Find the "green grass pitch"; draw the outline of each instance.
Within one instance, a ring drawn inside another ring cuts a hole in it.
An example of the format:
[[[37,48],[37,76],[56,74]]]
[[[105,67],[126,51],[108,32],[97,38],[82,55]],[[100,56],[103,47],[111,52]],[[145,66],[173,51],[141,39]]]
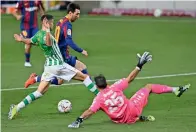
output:
[[[40,99],[34,102],[20,112],[15,120],[8,120],[7,115],[10,104],[17,103],[23,99],[26,95],[36,89],[14,90],[14,88],[23,88],[24,83],[30,73],[35,72],[41,75],[43,68],[44,58],[40,49],[36,47],[32,47],[31,61],[34,67],[30,68],[24,68],[24,44],[14,42],[13,33],[19,33],[19,21],[17,21],[11,16],[2,16],[1,37],[1,41],[2,71],[1,75],[2,79],[2,89],[13,89],[10,91],[1,91],[1,114],[2,132],[70,132],[74,131],[85,132],[127,132],[192,132],[196,131],[196,100],[195,96],[196,92],[196,75],[161,78],[138,80],[134,81],[124,93],[130,98],[138,89],[149,83],[154,83],[167,84],[173,86],[177,86],[192,83],[191,89],[180,98],[176,98],[173,94],[151,95],[149,99],[149,103],[144,111],[144,115],[153,115],[157,118],[155,122],[137,123],[133,125],[121,125],[112,123],[109,119],[103,112],[99,112],[94,116],[84,122],[80,129],[76,130],[68,129],[67,125],[73,121],[92,103],[93,95],[82,85],[64,86],[60,86],[52,88]],[[137,63],[136,54],[146,51],[150,51],[153,55],[153,61],[145,66],[139,76],[139,77],[171,74],[188,73],[196,72],[196,24],[195,19],[181,18],[161,18],[157,19],[148,17],[92,17],[82,16],[81,19],[73,24],[73,37],[76,43],[88,51],[89,55],[87,58],[73,51],[70,52],[80,58],[88,67],[89,73],[93,76],[102,72],[108,79],[117,79],[127,76]],[[57,103],[62,99],[67,99],[71,101],[73,106],[71,113],[65,114],[59,114],[57,111]],[[58,12],[54,14],[56,21],[65,14]]]

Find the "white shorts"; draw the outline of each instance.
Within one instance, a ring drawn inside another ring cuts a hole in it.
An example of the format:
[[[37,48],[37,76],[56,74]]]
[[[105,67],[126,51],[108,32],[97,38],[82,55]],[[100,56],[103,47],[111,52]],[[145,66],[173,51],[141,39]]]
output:
[[[66,63],[63,63],[63,65],[50,66],[46,66],[44,67],[44,71],[42,75],[42,81],[50,81],[54,79],[55,77],[63,79],[67,81],[69,81],[75,76],[78,71],[78,70]]]

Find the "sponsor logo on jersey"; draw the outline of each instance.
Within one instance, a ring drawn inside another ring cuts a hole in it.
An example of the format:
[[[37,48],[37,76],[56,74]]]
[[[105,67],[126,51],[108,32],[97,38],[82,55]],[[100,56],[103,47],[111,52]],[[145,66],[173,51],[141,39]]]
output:
[[[38,9],[38,7],[32,7],[28,8],[25,8],[25,11],[29,11],[30,12],[34,11]]]

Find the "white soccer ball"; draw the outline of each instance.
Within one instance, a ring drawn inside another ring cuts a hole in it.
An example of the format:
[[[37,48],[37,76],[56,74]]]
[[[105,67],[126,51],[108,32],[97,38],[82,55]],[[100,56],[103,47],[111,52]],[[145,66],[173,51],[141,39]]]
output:
[[[160,17],[162,14],[162,10],[160,9],[155,9],[154,12],[154,16],[156,17]]]
[[[71,111],[72,107],[72,105],[70,101],[65,99],[63,100],[61,100],[58,104],[58,111],[61,113],[66,113]]]

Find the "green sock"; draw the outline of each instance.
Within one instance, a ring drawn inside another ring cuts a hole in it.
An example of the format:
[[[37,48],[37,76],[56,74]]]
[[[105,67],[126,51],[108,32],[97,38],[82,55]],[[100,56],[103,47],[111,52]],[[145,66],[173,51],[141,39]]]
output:
[[[23,108],[25,107],[33,101],[34,101],[43,95],[39,92],[37,91],[34,92],[26,96],[23,101],[20,102],[17,106],[17,111],[18,111]]]

